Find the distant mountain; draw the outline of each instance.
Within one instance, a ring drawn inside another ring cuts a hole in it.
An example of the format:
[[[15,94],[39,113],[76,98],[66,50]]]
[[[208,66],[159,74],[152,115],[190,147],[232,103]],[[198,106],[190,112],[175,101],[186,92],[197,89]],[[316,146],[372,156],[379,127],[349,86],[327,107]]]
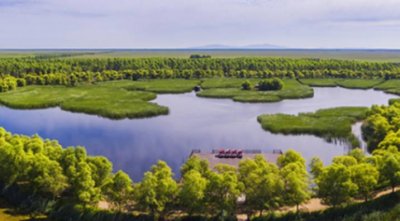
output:
[[[211,45],[206,45],[197,47],[189,48],[192,49],[281,49],[285,47],[271,44],[254,44],[242,46],[235,46],[219,44],[209,44]]]
[[[270,44],[251,44],[253,45],[248,45],[243,47],[243,48],[254,49],[280,49],[284,48],[284,47],[276,45]]]

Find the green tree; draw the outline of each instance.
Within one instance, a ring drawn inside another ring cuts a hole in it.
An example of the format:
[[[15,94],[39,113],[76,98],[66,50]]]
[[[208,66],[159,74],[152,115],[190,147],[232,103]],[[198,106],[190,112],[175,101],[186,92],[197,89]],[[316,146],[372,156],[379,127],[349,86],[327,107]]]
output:
[[[281,173],[283,178],[284,186],[284,190],[283,194],[284,198],[284,204],[288,206],[296,206],[296,210],[299,211],[299,205],[305,202],[311,198],[311,193],[309,189],[309,180],[307,171],[305,167],[301,164],[297,162],[293,162],[286,165],[281,169]]]
[[[207,177],[209,172],[210,172],[209,167],[208,161],[204,160],[203,160],[197,156],[192,156],[181,166],[180,173],[181,171],[181,176],[184,177],[187,172],[194,170],[199,172],[203,177]]]
[[[164,219],[165,215],[171,210],[173,209],[173,205],[176,201],[176,197],[178,189],[176,181],[173,178],[173,174],[171,170],[165,162],[160,161],[152,167],[151,171],[145,173],[144,177],[140,183],[135,190],[135,196],[138,207],[148,212],[156,218]]]
[[[131,199],[131,195],[133,191],[132,181],[128,175],[122,171],[118,171],[112,178],[112,181],[107,184],[107,189],[106,194],[107,196],[119,211],[126,207]]]
[[[242,89],[245,90],[251,90],[252,86],[250,81],[248,80],[247,80],[243,82],[242,85]]]
[[[236,202],[241,192],[241,187],[238,181],[238,177],[235,168],[231,166],[227,165],[217,165],[216,170],[218,172],[211,172],[208,178],[209,182],[207,186],[205,199],[209,209],[212,214],[222,216],[231,216],[235,213],[236,209]]]
[[[194,213],[198,213],[204,211],[204,205],[205,191],[208,183],[207,179],[203,177],[197,170],[191,170],[186,173],[182,179],[182,184],[180,188],[179,195],[179,201],[181,206],[190,216]]]
[[[378,182],[379,177],[379,173],[377,169],[377,168],[370,164],[366,163],[361,163],[350,167],[351,175],[352,182],[357,185],[357,195],[362,197],[367,201],[371,196],[372,191],[374,190]]]
[[[261,216],[264,210],[269,210],[277,208],[281,205],[283,199],[282,193],[284,188],[284,184],[282,179],[279,173],[279,170],[276,165],[267,162],[263,155],[258,155],[253,159],[248,159],[242,160],[239,164],[239,175],[240,181],[243,185],[243,191],[245,198],[244,207],[249,218],[255,211],[259,211]]]
[[[333,164],[323,169],[321,174],[317,177],[316,182],[318,189],[317,191],[318,195],[322,200],[325,204],[336,206],[348,202],[357,190],[357,185],[352,182],[351,177],[351,173],[349,169],[345,166],[341,164]]]
[[[310,170],[311,174],[315,177],[314,178],[320,177],[318,176],[322,173],[324,166],[324,165],[321,159],[317,157],[316,157],[312,158],[312,159],[310,163]]]
[[[400,151],[395,146],[391,146],[386,149],[378,149],[373,152],[373,159],[378,169],[380,176],[380,182],[384,185],[386,184],[392,188],[392,192],[394,192],[396,186],[400,184]]]

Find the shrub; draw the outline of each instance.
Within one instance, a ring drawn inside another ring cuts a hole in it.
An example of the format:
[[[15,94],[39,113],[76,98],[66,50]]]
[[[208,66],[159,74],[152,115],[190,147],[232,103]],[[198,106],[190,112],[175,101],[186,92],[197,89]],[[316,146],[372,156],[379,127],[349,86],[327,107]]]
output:
[[[243,82],[242,85],[242,89],[245,90],[251,90],[252,86],[250,81],[248,80],[247,80]]]
[[[260,81],[258,85],[258,89],[261,91],[282,90],[280,89],[282,89],[284,85],[283,86],[283,81],[277,78],[272,78],[274,79],[264,80]]]

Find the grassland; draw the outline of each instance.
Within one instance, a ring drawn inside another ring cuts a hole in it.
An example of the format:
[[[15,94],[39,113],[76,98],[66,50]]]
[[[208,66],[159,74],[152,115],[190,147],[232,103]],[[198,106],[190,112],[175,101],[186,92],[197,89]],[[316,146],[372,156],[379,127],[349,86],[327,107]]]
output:
[[[90,50],[0,50],[0,58],[5,56],[9,57],[33,55],[54,54],[72,54],[72,58],[113,58],[117,57],[121,58],[166,57],[188,58],[192,54],[208,54],[213,57],[220,58],[245,57],[249,57],[298,58],[336,59],[347,60],[373,61],[384,62],[400,62],[400,50],[353,50],[315,49],[126,49],[116,50],[92,49]]]
[[[192,91],[193,87],[200,84],[201,80],[182,80],[173,79],[169,80],[120,81],[111,81],[94,85],[83,85],[75,87],[53,86],[31,86],[20,88],[16,90],[0,94],[0,103],[6,106],[17,109],[37,109],[53,107],[59,107],[64,110],[102,116],[113,119],[134,118],[150,117],[159,115],[168,114],[169,111],[167,107],[160,106],[150,101],[156,98],[156,93],[182,93]],[[309,97],[313,96],[313,89],[307,86],[302,85],[294,80],[286,80],[284,89],[280,91],[263,92],[253,91],[243,91],[240,87],[243,79],[207,79],[202,82],[207,89],[199,93],[198,96],[208,97],[231,98],[236,101],[249,102],[275,102],[283,99]],[[253,79],[255,84],[258,80]]]
[[[125,89],[130,90],[140,90],[152,92],[160,94],[167,93],[171,94],[172,93],[183,93],[192,91],[195,86],[200,84],[200,80],[188,80],[176,79],[173,79],[169,80],[151,80],[135,81],[133,82],[129,81],[128,83],[124,82],[125,86],[120,83],[114,83],[112,82],[108,84],[110,85],[123,86]]]
[[[300,113],[299,115],[277,114],[268,114],[259,116],[258,120],[262,127],[264,129],[273,133],[292,134],[310,134],[322,137],[328,139],[337,138],[342,139],[346,139],[353,143],[353,146],[357,145],[351,132],[351,128],[352,124],[365,118],[368,108],[364,107],[336,107],[338,108],[323,109],[319,110],[314,113]]]
[[[355,89],[369,89],[377,87],[381,84],[384,83],[384,79],[335,79],[337,78],[322,79],[316,78],[318,79],[304,79],[298,80],[302,83],[306,85],[317,87],[334,87],[339,86],[344,88]]]
[[[168,108],[149,102],[156,98],[156,94],[150,92],[136,91],[128,91],[121,87],[111,86],[107,84],[101,84],[99,85],[71,87],[55,86],[32,86],[21,88],[17,90],[0,94],[0,103],[12,108],[21,109],[35,109],[53,107],[59,107],[64,110],[92,114],[114,119],[148,117],[164,114],[168,114]]]
[[[207,79],[202,82],[202,87],[206,89],[196,94],[201,97],[216,98],[229,98],[235,101],[244,102],[275,102],[280,101],[284,99],[295,99],[313,97],[313,89],[294,80],[284,80],[284,86],[282,90],[276,91],[267,91],[245,90],[241,90],[241,84],[243,83],[243,79]],[[260,80],[254,79],[249,80],[254,84],[255,84]]]

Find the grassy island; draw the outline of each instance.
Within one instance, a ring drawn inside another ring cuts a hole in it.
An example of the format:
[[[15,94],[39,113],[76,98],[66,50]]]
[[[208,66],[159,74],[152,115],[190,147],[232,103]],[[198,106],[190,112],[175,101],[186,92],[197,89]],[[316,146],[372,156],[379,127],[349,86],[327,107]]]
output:
[[[59,107],[64,110],[92,114],[114,119],[148,117],[160,115],[164,114],[168,114],[168,108],[149,102],[156,98],[156,94],[150,92],[136,91],[130,91],[106,83],[97,85],[71,87],[57,86],[29,86],[12,91],[0,94],[0,103],[9,107],[19,109],[36,109],[54,107]]]
[[[358,145],[351,132],[351,128],[352,124],[365,118],[368,110],[366,107],[336,107],[338,108],[322,109],[312,113],[301,113],[297,115],[279,114],[268,114],[259,116],[258,120],[263,129],[267,130],[273,133],[292,134],[311,134],[329,139],[334,138],[339,138],[348,139],[354,147]]]
[[[218,98],[229,98],[235,101],[244,102],[275,102],[280,101],[284,99],[295,99],[313,97],[314,92],[312,88],[308,86],[301,84],[295,80],[291,80],[287,79],[283,80],[284,84],[283,88],[281,90],[273,91],[244,90],[240,87],[244,81],[243,79],[207,79],[201,84],[205,90],[201,91],[197,95],[201,97]],[[260,80],[258,79],[248,79],[254,86]]]

